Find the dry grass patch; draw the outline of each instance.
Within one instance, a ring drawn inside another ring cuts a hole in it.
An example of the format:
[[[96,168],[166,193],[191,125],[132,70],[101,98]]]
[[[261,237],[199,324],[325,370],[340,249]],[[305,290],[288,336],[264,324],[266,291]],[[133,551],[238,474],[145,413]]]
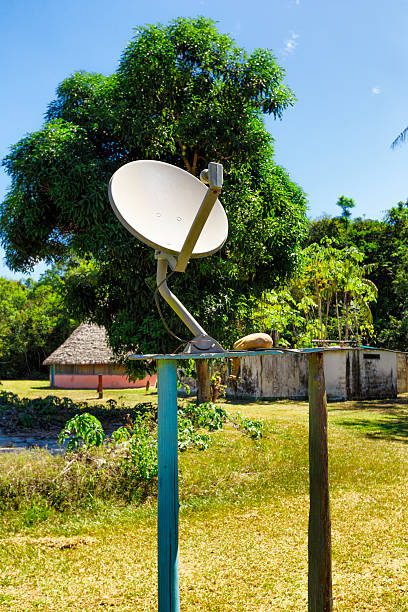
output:
[[[214,443],[208,451],[188,451],[180,456],[180,483],[181,503],[180,526],[180,585],[182,610],[194,612],[298,611],[307,609],[308,436],[306,404],[279,403],[227,406],[232,413],[238,410],[251,417],[268,419],[268,437],[258,444],[244,437],[231,426],[213,435]],[[4,530],[15,518],[5,515],[0,551],[0,561],[2,568],[0,610],[93,611],[104,609],[148,611],[156,610],[156,548],[155,501],[150,498],[144,505],[119,507],[111,505],[74,515],[59,515],[11,537]],[[359,409],[349,404],[329,406],[329,423],[331,502],[333,538],[333,591],[335,612],[408,612],[408,493],[406,483],[408,468],[408,445],[402,441],[369,436],[364,424],[367,420],[373,423],[385,416],[378,407]],[[346,425],[348,415],[352,416],[354,426]]]
[[[3,539],[2,544],[9,544],[39,546],[44,546],[50,548],[55,548],[62,549],[69,548],[69,549],[84,545],[88,545],[95,542],[97,539],[87,536],[72,536],[68,537],[62,536],[47,536],[34,538],[29,536],[19,535]]]
[[[250,510],[238,507],[227,512],[203,513],[194,514],[190,511],[182,513],[180,525],[180,581],[182,609],[194,611],[233,611],[306,610],[307,603],[307,496],[298,496],[287,499],[275,499],[264,505]],[[156,606],[156,536],[154,523],[150,522],[112,527],[99,534],[81,539],[42,537],[20,537],[6,539],[0,549],[1,557],[7,548],[8,564],[4,567],[3,594],[9,600],[0,604],[3,610],[97,610],[109,605],[118,610],[154,610]],[[394,523],[398,514],[405,522],[407,510],[397,502],[380,522],[373,514],[376,506],[388,500],[390,491],[384,489],[376,494],[339,495],[332,498],[333,540],[334,609],[343,612],[370,610],[404,611],[408,609],[408,561],[407,540],[399,538],[400,527]]]

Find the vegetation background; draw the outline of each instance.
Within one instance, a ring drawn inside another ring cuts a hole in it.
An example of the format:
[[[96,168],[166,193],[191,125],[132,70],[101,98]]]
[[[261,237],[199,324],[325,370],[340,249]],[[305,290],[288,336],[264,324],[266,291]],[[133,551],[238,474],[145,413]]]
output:
[[[376,346],[404,351],[408,351],[408,203],[401,202],[389,209],[381,221],[357,217],[348,222],[348,245],[349,253],[353,249],[359,252],[358,271],[365,267],[364,278],[375,284],[377,297],[369,302],[369,317],[366,309],[359,311],[357,326],[353,317],[350,339],[370,343]],[[79,318],[73,318],[65,297],[70,289],[70,268],[67,264],[53,267],[42,275],[39,281],[22,282],[0,279],[0,377],[4,379],[43,377],[47,376],[47,369],[41,366],[43,359],[62,343],[79,322]],[[289,346],[307,346],[312,336],[320,338],[320,327],[316,297],[312,292],[309,304],[309,319],[313,324],[307,328],[307,313],[299,307],[303,296],[298,293],[303,285],[307,284],[310,273],[305,269],[303,273],[277,289],[267,292],[258,300],[254,301],[253,329],[280,332],[280,341]],[[304,249],[301,261],[307,265],[307,249],[316,244],[323,250],[327,247],[327,238],[331,239],[332,259],[338,263],[346,254],[346,229],[343,217],[324,217],[308,222],[308,234],[302,245]],[[339,337],[333,294],[329,324],[323,333],[338,339]],[[345,323],[343,315],[342,323],[343,329]]]
[[[247,55],[228,35],[220,34],[211,19],[178,19],[165,26],[138,27],[135,38],[124,50],[117,71],[109,76],[78,71],[59,84],[56,99],[49,104],[43,128],[16,143],[3,163],[13,182],[0,208],[0,238],[6,250],[8,264],[15,270],[27,271],[42,258],[52,266],[37,283],[0,282],[0,377],[44,375],[40,361],[57,347],[79,321],[86,319],[105,326],[118,357],[130,350],[144,352],[176,349],[153,307],[154,264],[152,252],[121,227],[107,203],[106,185],[114,169],[131,160],[145,157],[174,163],[197,176],[210,158],[223,162],[226,176],[222,199],[230,219],[230,236],[224,248],[210,259],[191,262],[183,279],[172,277],[173,286],[208,331],[228,347],[240,336],[258,329],[279,332],[283,345],[306,346],[314,339],[354,340],[404,350],[407,345],[407,254],[407,205],[401,202],[389,210],[383,221],[350,218],[353,200],[340,196],[341,216],[306,222],[306,196],[274,160],[274,142],[262,123],[267,115],[279,118],[296,99],[284,82],[284,73],[269,50],[257,50]],[[170,326],[183,337],[183,326],[173,312],[165,310]],[[312,276],[319,267],[319,284]]]

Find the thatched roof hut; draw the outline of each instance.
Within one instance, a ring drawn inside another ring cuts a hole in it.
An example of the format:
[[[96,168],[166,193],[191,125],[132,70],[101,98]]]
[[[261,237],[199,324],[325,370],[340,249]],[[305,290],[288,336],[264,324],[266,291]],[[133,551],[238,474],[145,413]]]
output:
[[[148,377],[142,380],[130,381],[123,366],[116,363],[112,350],[109,345],[105,328],[90,323],[82,323],[67,339],[64,343],[53,352],[42,364],[50,366],[50,387],[69,388],[96,388],[98,384],[98,377],[103,376],[103,387],[108,388],[118,388],[141,387],[146,385],[147,381],[151,384],[155,384],[156,376]]]
[[[61,346],[56,349],[43,363],[44,365],[65,364],[63,365],[96,364],[106,364],[114,362],[113,354],[108,342],[105,328],[97,325],[86,323],[81,323]]]

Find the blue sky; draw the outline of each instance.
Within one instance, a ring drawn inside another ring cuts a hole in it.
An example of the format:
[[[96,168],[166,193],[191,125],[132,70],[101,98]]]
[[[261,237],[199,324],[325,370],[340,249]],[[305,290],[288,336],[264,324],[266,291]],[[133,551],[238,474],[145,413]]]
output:
[[[392,151],[390,143],[408,123],[408,81],[405,74],[408,61],[408,0],[369,1],[333,0],[260,0],[256,2],[199,0],[195,3],[127,0],[51,0],[15,0],[0,3],[2,34],[0,41],[0,64],[2,92],[0,99],[0,155],[4,158],[10,146],[26,134],[41,127],[46,106],[54,97],[57,84],[77,69],[110,74],[115,70],[122,51],[133,35],[133,27],[149,23],[165,23],[179,16],[206,16],[216,20],[221,31],[231,34],[239,45],[250,51],[256,48],[271,48],[286,73],[286,82],[294,90],[298,100],[295,106],[286,112],[282,121],[266,120],[267,127],[275,139],[275,159],[288,170],[291,176],[307,193],[310,206],[309,214],[313,219],[325,213],[336,215],[339,211],[335,204],[341,194],[356,200],[354,214],[374,218],[381,218],[386,210],[399,201],[408,199],[408,144]],[[6,267],[0,249],[0,275],[10,278],[21,278]],[[0,196],[4,197],[9,185],[9,177],[0,171]],[[34,271],[34,278],[43,270],[41,266]]]

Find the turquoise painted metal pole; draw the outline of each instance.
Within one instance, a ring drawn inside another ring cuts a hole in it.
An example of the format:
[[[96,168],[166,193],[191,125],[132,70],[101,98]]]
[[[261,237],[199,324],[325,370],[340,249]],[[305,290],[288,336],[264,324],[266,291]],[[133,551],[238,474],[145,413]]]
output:
[[[177,431],[177,360],[158,360],[158,606],[159,612],[180,612],[179,593],[178,546],[178,515],[179,511],[178,488],[178,454]]]

